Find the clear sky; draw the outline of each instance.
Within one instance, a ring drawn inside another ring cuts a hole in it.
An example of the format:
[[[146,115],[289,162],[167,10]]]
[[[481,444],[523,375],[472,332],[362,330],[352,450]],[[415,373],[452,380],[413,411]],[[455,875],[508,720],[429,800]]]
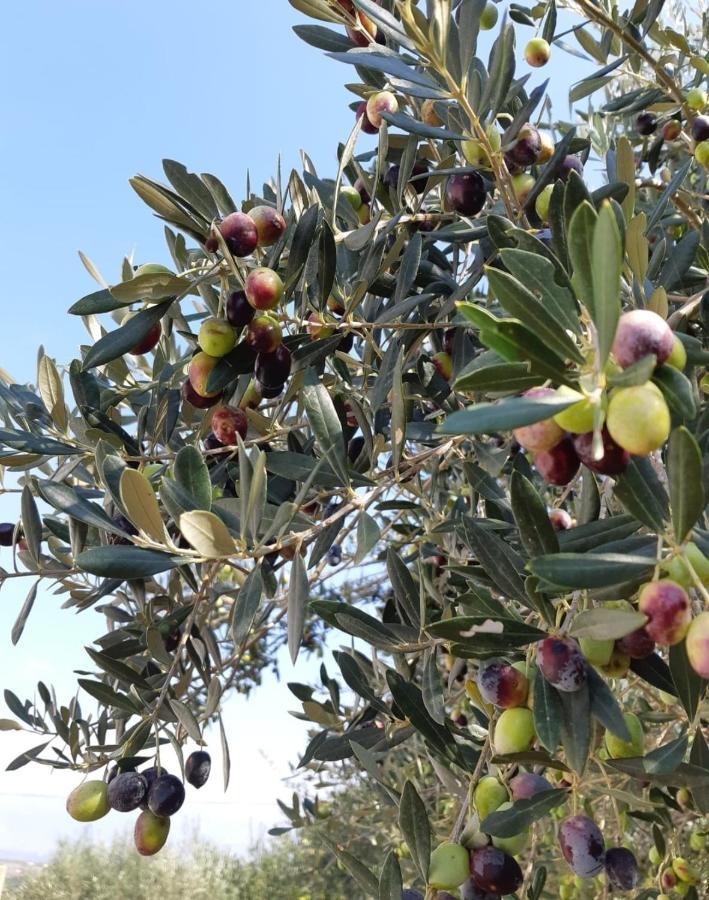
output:
[[[160,180],[162,158],[175,158],[192,170],[217,174],[239,200],[248,168],[256,185],[272,174],[281,152],[284,173],[299,165],[298,150],[305,147],[321,173],[334,174],[336,143],[345,140],[353,123],[343,82],[354,79],[353,71],[300,42],[290,30],[302,18],[283,0],[214,0],[205,6],[182,0],[25,0],[5,6],[0,37],[0,121],[0,245],[3,249],[1,366],[20,382],[35,380],[36,347],[41,343],[60,362],[68,362],[86,336],[80,320],[64,315],[71,303],[96,287],[78,260],[77,251],[83,249],[110,282],[117,280],[122,256],[133,253],[136,262],[169,262],[160,225],[126,181],[137,171]],[[180,818],[184,830],[196,823],[203,833],[239,851],[280,818],[274,796],[288,796],[291,787],[281,782],[305,745],[304,727],[286,712],[297,707],[284,682],[313,678],[315,665],[300,661],[295,672],[284,656],[281,683],[270,680],[252,704],[230,699],[226,713],[233,754],[233,784],[225,798],[218,774],[197,797],[193,791]],[[77,777],[30,765],[16,773],[4,773],[7,762],[35,742],[32,736],[0,732],[0,858],[43,858],[59,837],[90,833],[98,837],[132,830],[132,816],[114,815],[87,830],[68,819],[62,805]],[[25,592],[15,580],[0,592],[0,685],[28,696],[39,678],[54,683],[65,698],[73,689],[75,668],[89,667],[82,649],[103,627],[94,614],[60,611],[58,598],[41,593],[18,648],[11,647],[9,633]],[[589,70],[581,61],[558,53],[546,69],[532,74],[531,86],[550,76],[558,115],[566,115],[565,86]],[[13,495],[0,499],[0,521],[16,518]],[[209,742],[219,768],[216,737]]]

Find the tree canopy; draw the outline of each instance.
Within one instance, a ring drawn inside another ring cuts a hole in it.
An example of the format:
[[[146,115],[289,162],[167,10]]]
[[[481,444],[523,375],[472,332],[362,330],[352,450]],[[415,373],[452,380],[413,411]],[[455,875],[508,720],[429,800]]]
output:
[[[707,682],[709,675],[709,554],[705,486],[708,408],[709,149],[707,15],[678,4],[639,0],[627,9],[581,0],[500,7],[483,0],[289,0],[307,19],[295,34],[343,66],[355,122],[324,174],[310,160],[237,199],[219,178],[164,159],[164,181],[137,174],[129,182],[164,228],[168,263],[124,259],[119,282],[111,284],[82,256],[98,287],[68,309],[86,324],[88,341],[65,367],[40,350],[36,385],[0,384],[2,492],[19,496],[18,518],[0,529],[8,555],[0,581],[29,585],[11,635],[19,642],[39,588],[54,590],[68,611],[95,616],[97,633],[72,697],[60,697],[41,680],[34,700],[4,692],[12,718],[0,724],[37,735],[10,769],[31,763],[73,770],[88,779],[69,800],[69,812],[82,820],[143,804],[135,839],[141,854],[159,850],[185,794],[181,780],[161,769],[159,748],[190,749],[220,740],[229,783],[229,740],[219,712],[232,690],[253,691],[283,644],[293,660],[328,643],[340,672],[322,670],[319,685],[289,684],[313,730],[299,763],[314,788],[282,805],[285,831],[311,829],[368,896],[398,900],[462,889],[461,897],[656,896],[673,888],[698,898],[706,856],[709,777]],[[594,73],[569,85],[573,120],[556,119],[538,72],[554,54],[594,61]],[[337,813],[338,783],[355,772],[372,788],[347,815],[359,833],[351,842],[327,824]],[[198,788],[205,760],[191,755],[182,776]],[[362,824],[372,826],[368,850],[358,853]],[[495,31],[489,54],[477,54],[485,30]]]

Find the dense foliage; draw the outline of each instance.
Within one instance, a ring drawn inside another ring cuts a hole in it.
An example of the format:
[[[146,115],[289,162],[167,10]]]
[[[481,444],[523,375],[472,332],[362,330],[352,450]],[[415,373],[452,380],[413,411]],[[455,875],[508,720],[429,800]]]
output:
[[[140,807],[135,844],[143,855],[158,852],[185,797],[182,780],[160,767],[161,745],[204,744],[206,726],[217,723],[228,781],[229,738],[219,716],[230,689],[251,691],[283,642],[295,664],[301,648],[315,652],[327,637],[340,672],[321,671],[320,685],[290,684],[314,732],[300,762],[314,789],[284,805],[284,830],[317,836],[367,895],[396,900],[418,897],[556,897],[702,895],[709,809],[709,593],[709,551],[705,488],[708,430],[709,221],[706,13],[639,0],[628,10],[588,0],[499,8],[482,0],[290,0],[312,22],[295,28],[299,37],[351,68],[355,126],[326,176],[310,162],[236,202],[219,178],[164,160],[166,184],[138,175],[130,184],[163,223],[171,264],[123,262],[121,282],[109,285],[85,258],[100,287],[68,310],[85,321],[90,340],[66,370],[41,351],[36,384],[0,387],[0,445],[7,493],[18,492],[21,517],[0,530],[13,555],[2,581],[25,579],[32,585],[11,634],[18,642],[40,585],[53,587],[70,610],[98,612],[101,625],[73,698],[60,698],[40,681],[35,701],[4,694],[13,719],[1,723],[40,737],[10,768],[36,762],[89,776],[68,799],[69,814],[83,821]],[[581,53],[599,68],[570,86],[575,122],[553,120],[537,70],[553,55]],[[353,766],[372,789],[351,817],[353,840],[326,826],[340,795],[328,792]],[[209,757],[189,756],[184,778],[198,788],[209,775]],[[476,53],[481,30],[496,29],[487,64]]]

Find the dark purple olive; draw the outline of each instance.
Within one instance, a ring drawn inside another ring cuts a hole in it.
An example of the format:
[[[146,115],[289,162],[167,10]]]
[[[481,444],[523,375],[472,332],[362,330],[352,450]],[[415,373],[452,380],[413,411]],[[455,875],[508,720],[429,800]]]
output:
[[[216,436],[213,432],[210,432],[204,440],[204,448],[207,450],[213,450],[221,448],[225,446]]]
[[[611,886],[623,891],[633,890],[639,882],[639,873],[637,861],[634,854],[625,847],[615,847],[607,850],[605,856],[605,868]]]
[[[616,649],[632,659],[642,659],[647,657],[654,651],[655,643],[650,637],[645,628],[643,627],[636,630],[616,641]]]
[[[121,514],[116,514],[111,518],[116,526],[129,535],[137,535],[138,531],[135,527],[126,517]],[[115,545],[126,545],[131,543],[129,539],[118,534],[112,533],[107,533],[106,538],[108,544]]]
[[[207,397],[196,393],[188,377],[183,384],[181,391],[183,399],[196,408],[205,409],[217,404],[222,396],[221,392],[214,396]]]
[[[583,176],[584,169],[581,161],[576,155],[566,155],[559,165],[556,171],[556,176],[563,181],[567,181],[571,171],[575,171],[579,176]]]
[[[487,846],[472,851],[470,858],[471,879],[477,888],[491,893],[504,894],[512,894],[523,884],[523,876],[519,865],[513,857],[501,850],[492,846]]]
[[[692,122],[692,137],[697,143],[709,140],[709,116],[705,115],[697,115]]]
[[[154,766],[143,770],[140,774],[142,775],[146,782],[146,793],[140,807],[143,811],[148,809],[148,804],[147,799],[151,788],[159,776],[168,773],[166,769]]]
[[[15,523],[0,523],[0,546],[4,546],[8,547],[13,545],[13,536],[15,528]]]
[[[531,165],[536,162],[542,149],[542,141],[540,133],[535,127],[528,123],[522,127],[518,133],[515,143],[506,153],[506,157],[514,164],[521,167],[525,167]]]
[[[255,370],[256,378],[263,387],[272,388],[283,385],[289,376],[291,369],[291,352],[282,344],[270,353],[259,353],[256,359]]]
[[[636,119],[636,127],[639,134],[644,136],[648,136],[654,133],[657,127],[657,119],[654,114],[647,112],[643,112],[638,115]]]
[[[248,301],[245,291],[241,290],[237,290],[229,294],[226,303],[226,317],[228,321],[232,326],[237,328],[247,326],[255,314],[255,309]]]
[[[484,180],[478,172],[473,171],[450,175],[446,181],[445,192],[445,204],[447,209],[469,216],[478,214],[485,205],[486,195]]]
[[[592,454],[593,432],[579,434],[574,437],[574,448],[582,463],[591,470],[605,475],[618,475],[625,471],[630,461],[630,454],[616,443],[612,438],[604,426],[601,433],[603,449],[603,454],[599,460],[594,460]]]
[[[143,775],[136,772],[123,772],[112,779],[108,785],[107,796],[109,806],[120,812],[129,812],[139,807],[145,797],[147,789],[147,783]]]
[[[211,769],[211,756],[205,751],[194,751],[187,759],[185,763],[185,776],[188,783],[197,788],[201,788],[207,781],[209,777]]]
[[[170,653],[174,652],[177,648],[180,642],[182,635],[181,629],[177,628],[168,633],[164,638],[163,641],[166,651]]]
[[[261,393],[261,396],[265,399],[273,399],[281,395],[284,388],[284,384],[268,386],[264,385],[257,380],[257,383]]]
[[[219,229],[228,248],[233,255],[239,257],[249,256],[256,248],[258,243],[258,234],[255,222],[246,214],[238,211],[228,214],[219,225]]]
[[[367,204],[371,201],[371,197],[367,189],[363,180],[358,177],[355,181],[353,186],[359,193],[363,204]]]
[[[185,790],[181,780],[173,775],[161,773],[154,781],[147,795],[148,807],[154,815],[163,817],[175,814],[181,807],[185,798]]]
[[[497,893],[492,893],[478,888],[471,877],[460,887],[461,895],[461,900],[500,900],[500,895]]]
[[[135,767],[133,765],[129,765],[121,768],[117,765],[111,767],[108,773],[106,780],[107,785],[111,783],[121,772],[131,772],[135,771]]]
[[[422,176],[429,172],[428,168],[423,162],[416,162],[413,167],[410,178],[415,180],[409,182],[418,194],[424,193],[427,181],[425,178],[415,176]],[[383,179],[384,185],[396,191],[398,183],[400,169],[400,165],[391,165],[387,171]]]
[[[337,350],[344,353],[348,353],[351,351],[354,344],[354,337],[353,333],[349,332],[344,334],[337,346]]]

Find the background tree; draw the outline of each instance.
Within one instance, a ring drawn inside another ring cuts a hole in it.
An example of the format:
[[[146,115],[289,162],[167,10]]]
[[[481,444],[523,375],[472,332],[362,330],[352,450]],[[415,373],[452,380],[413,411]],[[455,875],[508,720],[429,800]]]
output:
[[[700,896],[702,874],[683,855],[705,850],[709,789],[706,688],[709,671],[709,536],[705,520],[707,225],[706,19],[679,9],[661,21],[662,3],[637,3],[626,12],[577,0],[570,29],[558,27],[562,4],[512,5],[497,25],[497,6],[478,1],[291,0],[295,7],[318,21],[295,29],[300,37],[353,68],[355,127],[338,151],[335,177],[320,177],[304,153],[302,170],[253,190],[238,205],[220,180],[165,159],[167,185],[141,175],[130,184],[164,224],[172,265],[124,263],[122,282],[109,286],[87,261],[100,289],[73,304],[92,338],[65,372],[41,351],[36,386],[4,385],[0,397],[2,461],[20,495],[21,517],[1,532],[14,557],[2,580],[27,578],[32,586],[11,635],[19,641],[40,582],[52,584],[70,608],[97,611],[104,621],[76,696],[63,702],[40,681],[36,702],[5,694],[17,726],[42,736],[11,768],[33,761],[90,775],[68,799],[69,813],[84,821],[140,807],[135,846],[146,855],[160,850],[185,796],[183,781],[160,765],[161,746],[203,742],[205,725],[217,722],[228,776],[228,741],[218,713],[229,688],[250,690],[282,641],[293,659],[342,633],[337,679],[323,668],[320,686],[290,686],[315,730],[299,764],[329,787],[357,766],[373,793],[359,820],[374,833],[341,834],[329,824],[342,795],[334,789],[326,813],[312,794],[283,805],[289,828],[306,828],[337,857],[367,895],[392,898],[460,889],[463,896],[595,896],[633,890]],[[572,35],[600,69],[571,87],[571,100],[607,96],[572,124],[551,120],[544,84],[515,74],[519,59],[539,69]],[[201,750],[183,765],[186,781],[198,788],[210,772]],[[486,65],[475,53],[479,30],[498,32]],[[379,134],[374,152],[357,153],[360,132]],[[591,158],[605,170],[597,185],[584,173]],[[521,53],[515,26],[537,30]],[[327,586],[343,570],[354,571],[345,588]]]

